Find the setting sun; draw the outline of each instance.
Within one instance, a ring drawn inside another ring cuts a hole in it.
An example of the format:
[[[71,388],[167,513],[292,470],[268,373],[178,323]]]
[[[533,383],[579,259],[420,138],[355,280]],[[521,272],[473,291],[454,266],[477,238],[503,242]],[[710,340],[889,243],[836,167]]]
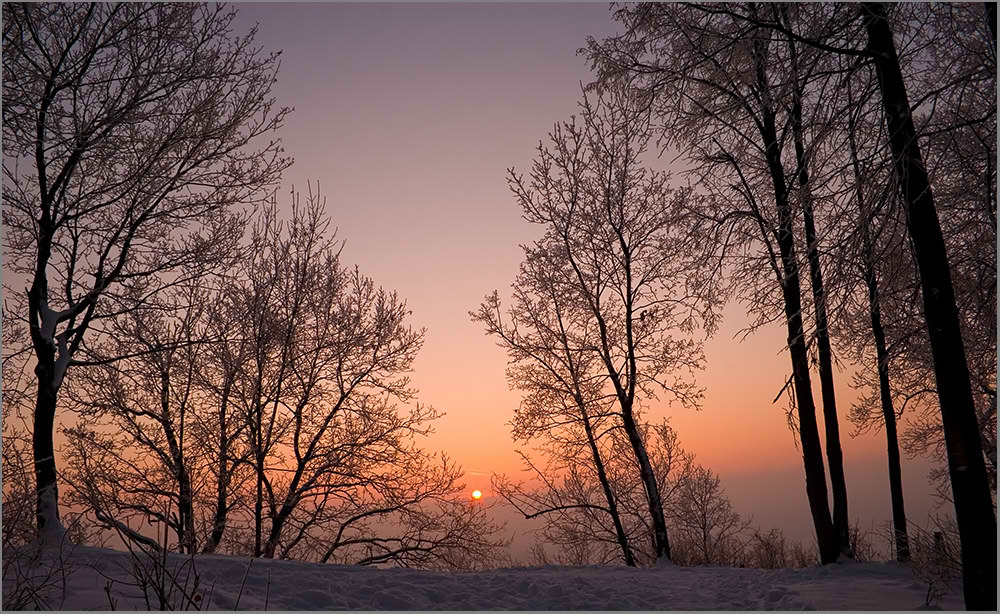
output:
[[[614,2],[297,2],[90,2],[1,0],[0,121],[0,609],[148,610],[151,592],[162,609],[429,610],[997,610],[996,523],[998,190],[997,5],[991,2]]]

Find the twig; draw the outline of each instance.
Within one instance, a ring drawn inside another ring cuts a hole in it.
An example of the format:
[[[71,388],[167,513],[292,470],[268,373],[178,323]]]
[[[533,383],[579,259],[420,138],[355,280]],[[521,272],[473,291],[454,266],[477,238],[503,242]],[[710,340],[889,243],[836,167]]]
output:
[[[240,591],[237,597],[236,602],[234,606],[234,611],[237,610],[242,596],[246,581],[252,566],[253,559],[251,558],[249,561],[244,577],[242,581]]]
[[[268,610],[269,597],[270,579],[270,570],[267,573],[267,580],[265,596],[264,611]]]

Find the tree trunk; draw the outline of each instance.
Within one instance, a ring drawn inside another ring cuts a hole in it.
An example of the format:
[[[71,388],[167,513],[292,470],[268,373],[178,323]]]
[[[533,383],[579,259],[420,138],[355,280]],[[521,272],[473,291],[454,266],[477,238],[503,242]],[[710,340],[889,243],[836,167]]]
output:
[[[820,551],[821,564],[836,562],[840,551],[839,542],[831,519],[821,444],[818,432],[815,406],[812,393],[801,311],[801,292],[792,225],[793,216],[788,199],[784,169],[781,162],[773,111],[765,101],[761,131],[769,172],[771,177],[779,219],[778,240],[783,277],[781,285],[786,317],[787,335],[799,423],[799,432],[806,478],[806,490]],[[755,42],[754,51],[757,82],[766,102],[768,94],[768,87],[764,70],[765,51],[759,42]]]
[[[30,335],[36,360],[35,372],[37,384],[37,394],[33,417],[32,437],[36,487],[36,522],[40,536],[61,535],[64,531],[59,515],[57,475],[54,453],[54,443],[53,434],[58,392],[68,364],[68,356],[57,362],[57,344],[55,334],[55,315],[48,309],[48,284],[46,270],[52,249],[51,207],[43,190],[42,215],[39,221],[38,254],[32,284],[28,292]],[[43,161],[42,146],[38,143],[36,161]],[[38,166],[40,176],[44,174],[44,163]],[[42,108],[49,104],[45,101]]]
[[[641,479],[645,490],[653,528],[654,554],[656,559],[664,557],[670,561],[671,555],[663,508],[658,487],[650,461],[633,416],[631,402],[622,402],[622,409],[623,425],[637,459]]]
[[[891,396],[888,366],[889,359],[884,332],[881,321],[877,281],[870,251],[866,250],[865,259],[865,279],[868,290],[872,331],[876,346],[877,366],[879,377],[880,399],[886,432],[889,481],[897,560],[905,563],[910,557],[907,528],[902,487],[900,454],[898,442],[896,418]]]
[[[613,522],[618,542],[622,550],[626,565],[632,567],[636,566],[635,560],[629,545],[627,536],[622,525],[615,498],[608,479],[603,461],[597,446],[589,416],[581,399],[577,399],[577,403],[580,409],[589,446],[595,463],[596,471],[608,504],[608,510]]]
[[[968,609],[996,611],[997,591],[996,523],[975,410],[971,384],[945,245],[911,115],[908,98],[884,4],[865,3],[868,48],[874,57],[895,169],[903,190],[907,227],[920,274],[924,311],[931,347],[942,418],[954,502],[961,543],[965,605]]]
[[[196,552],[196,536],[194,524],[194,516],[193,495],[189,474],[186,469],[182,446],[170,421],[170,378],[168,369],[164,369],[161,373],[161,405],[162,417],[160,423],[163,430],[170,454],[175,478],[178,485],[178,521],[176,529],[180,552],[192,553]]]
[[[286,501],[276,516],[272,520],[271,529],[260,556],[264,558],[274,558],[283,527],[289,517],[294,509],[294,503]]]
[[[843,553],[852,557],[849,530],[848,498],[839,428],[839,421],[836,404],[832,362],[832,353],[828,327],[826,303],[818,251],[818,241],[812,213],[812,207],[808,197],[804,202],[804,222],[811,281],[816,317],[816,332],[826,445],[826,454],[829,467],[833,504],[832,521]]]
[[[897,562],[907,562],[910,558],[908,532],[902,488],[901,467],[896,418],[892,400],[889,376],[889,358],[884,330],[881,321],[880,301],[874,259],[874,247],[869,228],[874,221],[870,212],[872,207],[866,205],[862,187],[862,179],[855,136],[854,115],[849,116],[848,140],[857,194],[858,209],[862,212],[858,223],[862,233],[862,267],[868,293],[871,328],[876,348],[877,368],[879,379],[880,402],[885,426],[890,494]]]
[[[229,465],[227,460],[229,452],[229,439],[227,435],[227,421],[228,401],[233,380],[227,379],[222,395],[220,406],[219,445],[219,455],[218,472],[216,484],[216,504],[209,539],[202,551],[210,554],[215,552],[224,534],[229,509],[228,504],[228,490],[231,478]]]
[[[220,474],[218,479],[217,488],[218,486],[216,504],[212,522],[212,528],[209,539],[203,548],[203,552],[207,554],[215,553],[221,541],[224,534],[227,522],[228,510],[228,476],[226,467],[226,463],[223,459],[220,463]]]
[[[258,452],[255,460],[256,478],[256,487],[254,512],[255,530],[254,557],[260,557],[262,550],[263,510],[263,456]]]
[[[57,394],[54,383],[54,349],[47,347],[39,348],[36,344],[36,354],[38,361],[35,370],[38,385],[32,432],[36,485],[36,517],[37,527],[40,535],[55,534],[62,532],[63,528],[59,517],[57,475],[54,454],[53,430],[57,401]]]
[[[812,203],[812,196],[808,173],[808,163],[805,151],[802,121],[801,92],[798,76],[796,51],[794,43],[789,41],[795,83],[791,115],[794,145],[799,168],[798,179],[803,215],[811,284],[816,322],[816,332],[826,444],[826,451],[833,497],[833,527],[840,541],[841,552],[851,557],[849,525],[848,502],[835,393],[832,363],[832,353],[828,329],[827,308]]]

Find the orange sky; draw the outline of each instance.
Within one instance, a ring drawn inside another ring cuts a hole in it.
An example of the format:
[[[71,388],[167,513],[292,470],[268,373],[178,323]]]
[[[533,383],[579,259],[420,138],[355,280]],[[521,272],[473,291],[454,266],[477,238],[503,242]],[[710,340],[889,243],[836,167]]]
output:
[[[414,365],[413,383],[420,391],[419,399],[445,413],[425,447],[446,452],[466,469],[468,490],[481,489],[488,501],[490,473],[518,474],[521,468],[507,424],[520,400],[505,379],[506,354],[467,316],[491,290],[505,295],[522,259],[519,244],[532,242],[542,231],[524,221],[504,182],[507,167],[528,168],[537,143],[555,123],[568,118],[580,97],[580,84],[592,79],[583,59],[575,53],[589,35],[610,35],[615,28],[605,4],[511,5],[365,5],[240,4],[239,28],[261,23],[257,41],[268,50],[284,49],[277,93],[280,104],[296,107],[280,136],[296,162],[286,174],[280,204],[291,184],[304,191],[306,181],[321,181],[330,217],[347,243],[343,259],[408,300],[414,327],[427,327],[426,342]],[[785,420],[785,400],[771,404],[790,370],[782,324],[770,325],[741,343],[732,338],[748,322],[739,304],[730,304],[720,331],[706,343],[707,368],[697,379],[707,390],[701,412],[655,404],[645,416],[650,422],[669,415],[685,449],[697,454],[697,461],[719,473],[738,511],[753,518],[761,528],[782,527],[792,538],[809,539],[811,532],[801,458]],[[852,426],[843,418],[841,424],[851,516],[865,527],[887,521],[890,517],[884,435],[879,432],[851,439]],[[904,459],[903,480],[908,517],[921,525],[934,507],[926,477],[929,461]],[[839,412],[843,417],[855,397],[846,371],[836,376]]]
[[[613,33],[615,25],[605,4],[436,5],[242,4],[240,23],[260,22],[259,42],[269,49],[284,49],[277,90],[281,103],[297,107],[282,132],[288,153],[297,159],[284,182],[304,189],[306,180],[321,180],[333,221],[346,241],[345,261],[358,263],[364,272],[408,299],[414,325],[427,327],[426,343],[416,362],[413,379],[422,400],[445,412],[427,446],[446,451],[467,469],[469,488],[488,490],[489,472],[518,473],[519,465],[506,423],[520,400],[505,381],[506,356],[467,315],[493,289],[506,292],[522,257],[518,244],[533,241],[541,230],[524,222],[504,183],[506,167],[527,168],[537,143],[555,123],[575,112],[581,84],[592,78],[583,58],[575,53],[589,35],[600,37]],[[656,407],[648,418],[669,414],[684,446],[721,476],[738,509],[765,524],[809,535],[801,458],[785,422],[784,401],[771,405],[789,370],[781,325],[771,326],[740,344],[731,338],[747,322],[739,305],[730,305],[722,329],[707,345],[708,368],[698,379],[708,390],[702,412]],[[866,525],[889,519],[884,437],[879,432],[851,440],[847,420],[841,422],[852,516]],[[904,490],[911,519],[921,522],[930,507],[925,460],[904,463]],[[842,416],[853,398],[846,372],[836,380]]]
[[[346,239],[345,262],[358,263],[365,274],[409,300],[413,325],[427,327],[426,343],[415,364],[413,378],[420,400],[445,412],[426,447],[444,451],[466,468],[469,491],[480,487],[488,500],[490,472],[516,474],[521,469],[506,424],[520,400],[505,380],[506,355],[467,315],[495,288],[504,296],[522,258],[519,244],[535,240],[541,230],[524,222],[505,185],[506,167],[527,168],[536,144],[554,124],[574,113],[582,83],[591,79],[583,58],[575,54],[587,35],[606,36],[615,28],[606,5],[406,5],[284,4],[240,4],[239,27],[260,23],[258,42],[268,50],[284,49],[277,91],[280,103],[296,107],[282,133],[286,150],[297,162],[286,174],[282,198],[292,184],[305,192],[305,182],[320,180],[339,239]],[[747,323],[740,306],[733,304],[720,331],[706,346],[708,368],[698,379],[707,390],[702,412],[654,406],[646,417],[652,421],[669,414],[685,448],[718,473],[741,514],[752,514],[762,527],[780,526],[797,538],[808,538],[810,530],[801,459],[785,421],[783,401],[771,403],[790,369],[781,325],[768,327],[740,344],[731,337]],[[884,441],[880,432],[851,440],[849,423],[841,421],[852,516],[867,525],[889,519]],[[904,462],[904,487],[909,518],[922,523],[930,507],[926,460]],[[855,394],[847,385],[849,373],[838,377],[838,402],[843,416]]]

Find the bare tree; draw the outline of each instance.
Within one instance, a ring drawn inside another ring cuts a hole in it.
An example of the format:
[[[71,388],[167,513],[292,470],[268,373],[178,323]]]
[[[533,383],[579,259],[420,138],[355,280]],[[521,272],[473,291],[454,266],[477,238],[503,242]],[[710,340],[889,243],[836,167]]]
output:
[[[522,453],[525,469],[529,474],[529,482],[515,481],[504,475],[493,475],[494,490],[509,504],[529,518],[544,516],[547,524],[539,532],[543,542],[556,548],[555,558],[563,564],[608,564],[622,561],[615,528],[608,525],[608,514],[601,483],[596,479],[592,460],[579,443],[574,446],[565,445],[573,439],[562,437],[557,441],[544,442],[537,449],[545,459],[544,465],[533,459],[534,455]],[[637,565],[652,565],[658,560],[655,527],[650,516],[644,484],[635,466],[634,453],[622,427],[609,425],[601,439],[601,454],[610,487],[614,495],[623,529]],[[664,421],[655,425],[640,425],[640,436],[646,447],[662,500],[666,518],[675,518],[683,485],[695,469],[693,454],[684,451],[675,431]],[[672,547],[678,533],[672,531]],[[683,562],[691,562],[685,553]],[[685,543],[680,549],[688,550]]]
[[[265,139],[280,127],[288,109],[275,107],[271,95],[279,58],[253,47],[254,31],[240,37],[231,34],[235,11],[224,7],[195,4],[94,4],[7,4],[3,5],[4,270],[29,279],[27,297],[18,293],[17,313],[28,324],[37,380],[33,429],[38,529],[43,533],[60,532],[53,431],[58,395],[69,367],[86,361],[86,339],[98,336],[106,319],[155,301],[162,291],[218,264],[239,230],[237,205],[252,205],[287,164],[278,141]]]
[[[608,409],[607,376],[603,365],[591,349],[596,345],[598,332],[587,311],[572,299],[573,275],[566,263],[544,246],[524,247],[525,258],[514,286],[513,302],[505,318],[497,292],[488,296],[478,311],[469,313],[474,320],[484,323],[488,334],[498,337],[498,343],[507,350],[512,363],[507,372],[511,387],[525,391],[525,396],[512,422],[514,439],[526,442],[539,437],[551,444],[551,455],[565,459],[570,472],[594,469],[603,495],[603,504],[575,503],[593,510],[601,508],[611,520],[623,560],[627,566],[635,566],[635,560],[618,509],[617,501],[608,477],[598,440],[613,412]],[[546,508],[524,513],[528,517],[563,511],[567,505],[556,502]],[[575,462],[578,455],[583,457],[580,463]]]
[[[952,488],[962,544],[966,606],[976,609],[995,609],[996,557],[989,544],[995,542],[996,520],[983,451],[981,423],[977,412],[952,271],[938,210],[914,120],[914,108],[936,97],[936,92],[954,87],[949,81],[922,94],[912,107],[893,34],[902,24],[890,22],[892,10],[879,3],[865,3],[860,9],[835,5],[819,7],[801,30],[759,16],[752,5],[701,6],[697,9],[712,17],[727,16],[751,28],[763,28],[829,53],[851,57],[859,63],[868,62],[875,67],[889,148],[894,170],[903,199],[907,234],[919,273],[924,319],[929,339]],[[995,37],[991,52],[984,56],[995,65]],[[987,168],[985,183],[993,181]],[[975,123],[984,121],[981,117],[970,119]],[[986,202],[995,201],[991,193]],[[990,34],[996,28],[990,23]]]
[[[996,480],[996,128],[996,57],[991,32],[996,22],[977,5],[925,7],[920,20],[928,25],[919,33],[927,42],[916,71],[912,61],[903,68],[916,97],[914,120],[947,250],[987,473],[991,489],[995,494]],[[947,449],[937,398],[933,392],[919,407],[919,418],[907,434],[907,442],[913,451],[931,452],[947,465]],[[912,362],[923,365],[927,376],[922,387],[936,390],[931,349],[926,341],[914,347]],[[939,471],[942,478],[947,479],[947,471]],[[943,483],[943,491],[951,490]]]
[[[930,340],[946,442],[954,501],[962,546],[963,582],[966,606],[972,609],[996,609],[996,552],[991,545],[996,543],[996,519],[985,466],[969,371],[945,245],[935,206],[933,194],[924,165],[912,118],[907,90],[901,71],[884,5],[867,3],[865,21],[868,37],[867,48],[872,54],[878,75],[885,118],[896,171],[901,185],[907,212],[906,221],[920,273],[924,311]]]
[[[195,286],[173,288],[159,299],[161,306],[171,303],[175,308],[165,311],[139,309],[114,320],[105,332],[104,339],[91,347],[93,356],[108,356],[113,360],[97,365],[78,368],[75,380],[67,384],[66,396],[74,410],[87,418],[87,424],[65,430],[70,440],[67,461],[69,482],[76,486],[69,499],[95,511],[100,517],[154,519],[176,534],[178,551],[192,553],[198,550],[194,501],[202,485],[198,483],[200,461],[189,429],[203,410],[197,373],[203,362],[199,354],[207,341],[203,333],[205,305],[211,295]]]
[[[881,423],[885,430],[890,490],[897,560],[904,562],[909,559],[909,544],[902,486],[902,475],[897,430],[897,417],[893,402],[890,380],[890,355],[882,319],[880,284],[876,267],[876,241],[871,230],[877,219],[876,209],[879,203],[872,203],[873,197],[865,198],[863,176],[858,160],[853,127],[850,126],[849,138],[860,211],[859,226],[861,230],[861,271],[867,292],[870,327],[875,347],[875,362],[878,379],[878,397],[881,422],[872,419],[863,402],[852,408],[852,417],[861,432]]]
[[[850,555],[848,498],[844,470],[833,376],[833,357],[829,329],[827,289],[824,285],[820,253],[820,239],[816,226],[815,178],[810,169],[816,162],[815,144],[807,141],[804,106],[810,99],[815,109],[811,116],[812,131],[821,141],[826,122],[822,115],[829,112],[831,106],[824,101],[831,80],[824,77],[831,67],[822,65],[824,55],[787,38],[789,73],[791,84],[791,102],[788,115],[793,139],[797,169],[798,195],[802,212],[805,242],[815,315],[815,334],[823,410],[826,451],[832,491],[832,521],[843,552]],[[777,8],[772,4],[773,19],[785,23],[787,28],[799,15],[786,5]],[[813,75],[815,71],[822,76],[817,79]],[[807,98],[807,89],[811,95]]]
[[[205,462],[205,469],[214,485],[205,489],[206,507],[212,511],[205,514],[211,518],[203,522],[201,542],[203,552],[213,553],[220,547],[228,525],[230,512],[241,504],[250,463],[250,448],[246,443],[245,430],[248,424],[241,418],[239,400],[241,376],[252,346],[249,337],[243,333],[243,327],[249,315],[240,309],[240,301],[225,291],[233,286],[231,279],[220,281],[205,308],[206,324],[204,331],[211,343],[205,345],[202,349],[196,375],[196,381],[202,404],[200,411],[195,412],[189,429],[196,452]],[[252,241],[249,249],[256,249]]]
[[[684,543],[690,551],[691,563],[720,565],[733,564],[740,556],[747,543],[745,538],[752,520],[743,518],[735,511],[722,486],[720,477],[711,470],[697,464],[680,484],[670,514],[675,531],[674,541]]]
[[[785,320],[792,375],[785,387],[791,384],[806,477],[806,489],[823,563],[835,562],[842,548],[831,515],[814,399],[812,395],[803,297],[800,284],[800,247],[796,240],[792,180],[804,178],[805,150],[790,153],[786,145],[798,79],[792,78],[783,54],[789,45],[773,45],[774,35],[756,24],[774,20],[773,12],[753,3],[743,5],[709,6],[648,4],[621,8],[615,16],[626,25],[626,32],[599,43],[591,39],[588,52],[599,74],[594,87],[599,90],[621,80],[639,82],[663,124],[664,139],[688,158],[703,190],[714,198],[695,200],[695,214],[706,220],[705,243],[716,246],[716,260],[729,263],[737,291],[758,315],[754,327],[776,320]],[[809,196],[809,184],[798,193]],[[846,512],[846,497],[839,509]]]
[[[341,245],[331,232],[322,195],[310,193],[304,203],[293,190],[290,219],[282,221],[274,201],[260,212],[238,266],[208,289],[197,287],[176,295],[172,311],[132,313],[115,321],[123,327],[91,350],[119,358],[111,363],[83,367],[70,388],[77,407],[113,427],[110,433],[99,423],[70,429],[67,476],[76,501],[93,511],[101,525],[146,549],[217,552],[277,558],[454,569],[486,566],[509,541],[483,505],[471,506],[462,494],[462,469],[444,457],[420,449],[417,438],[429,432],[437,411],[416,402],[407,374],[424,335],[406,324],[410,314],[404,301],[340,262]],[[152,540],[148,534],[152,525],[172,530],[177,542]],[[140,345],[143,351],[122,359],[121,343]]]
[[[271,331],[269,355],[279,359],[251,363],[252,397],[246,401],[250,446],[260,458],[255,509],[255,533],[262,525],[260,510],[265,507],[269,526],[262,540],[256,537],[254,552],[265,557],[313,556],[325,561],[359,555],[355,562],[437,565],[461,552],[482,554],[502,543],[497,537],[502,527],[492,525],[480,508],[471,511],[460,494],[461,469],[418,448],[414,438],[427,434],[438,412],[417,402],[408,375],[425,333],[406,324],[410,312],[400,296],[376,286],[372,280],[340,263],[340,250],[329,233],[322,197],[311,193],[305,206],[296,201],[286,229],[270,214],[262,234],[267,238],[265,261],[275,274],[265,285],[251,284],[255,296],[267,292],[260,302],[266,321],[247,332]],[[398,535],[382,535],[374,523],[398,522]]]
[[[575,121],[558,125],[550,135],[551,148],[541,143],[529,179],[510,170],[509,184],[528,221],[546,226],[546,235],[539,241],[572,271],[564,292],[582,307],[596,330],[594,352],[603,365],[617,405],[617,413],[627,434],[644,487],[656,543],[656,558],[669,557],[669,545],[660,492],[636,419],[641,395],[653,399],[659,391],[682,403],[696,407],[701,393],[688,376],[702,364],[701,346],[690,333],[701,323],[711,328],[714,299],[691,252],[682,212],[690,190],[668,188],[668,176],[642,168],[641,159],[651,139],[647,100],[631,87],[623,87],[607,93],[593,104],[585,98],[579,126]]]

